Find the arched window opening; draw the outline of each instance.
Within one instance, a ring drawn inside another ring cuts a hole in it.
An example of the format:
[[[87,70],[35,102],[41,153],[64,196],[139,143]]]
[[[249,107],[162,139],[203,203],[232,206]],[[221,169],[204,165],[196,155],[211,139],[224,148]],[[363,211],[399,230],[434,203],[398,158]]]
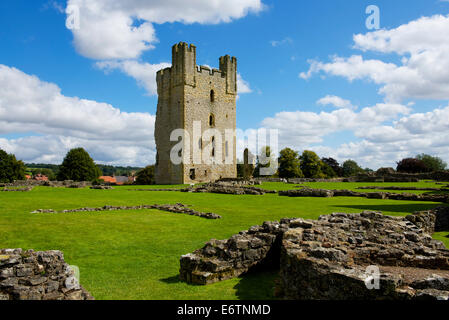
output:
[[[190,169],[190,173],[189,176],[191,180],[195,180],[196,176],[195,171],[195,169]]]
[[[215,155],[215,139],[214,135],[211,139],[212,146],[212,150],[211,155],[213,158]]]
[[[213,102],[215,101],[215,94],[214,90],[211,90],[210,93],[210,101]]]

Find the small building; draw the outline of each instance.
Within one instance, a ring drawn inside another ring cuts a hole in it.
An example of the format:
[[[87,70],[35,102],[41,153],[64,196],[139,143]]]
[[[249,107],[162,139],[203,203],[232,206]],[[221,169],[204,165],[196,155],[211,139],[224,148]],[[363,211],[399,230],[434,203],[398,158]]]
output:
[[[109,176],[100,176],[99,179],[102,180],[107,183],[114,183],[115,185],[116,181],[115,177]]]
[[[41,181],[49,181],[49,178],[45,175],[38,173],[40,174],[36,174],[33,178],[34,180]]]

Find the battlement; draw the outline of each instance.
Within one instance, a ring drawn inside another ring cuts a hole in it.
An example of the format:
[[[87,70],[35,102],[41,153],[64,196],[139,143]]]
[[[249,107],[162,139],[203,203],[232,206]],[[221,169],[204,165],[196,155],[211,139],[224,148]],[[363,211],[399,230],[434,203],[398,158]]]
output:
[[[157,82],[164,86],[169,85],[174,87],[182,85],[196,86],[196,81],[195,76],[198,74],[205,75],[207,74],[215,78],[226,78],[226,92],[229,94],[237,94],[237,59],[228,55],[223,56],[219,58],[219,69],[209,67],[204,65],[200,66],[196,65],[196,46],[185,42],[180,42],[172,46],[172,67],[163,69],[157,72]]]
[[[216,76],[223,77],[225,76],[224,72],[218,69],[214,68],[211,69],[210,67],[202,65],[203,66],[196,66],[197,72],[198,73],[206,74],[207,73],[212,76]]]
[[[236,66],[237,61],[236,57],[232,56],[226,55],[219,58],[220,66],[220,68],[221,70],[221,66],[226,64],[228,63],[235,64]]]
[[[220,67],[219,68],[226,76],[226,81],[227,85],[226,92],[229,94],[237,94],[237,59],[228,55],[226,55],[219,58]]]
[[[192,44],[190,44],[190,45],[184,42],[180,42],[174,45],[173,44],[172,51],[175,52],[183,51],[186,52],[195,52],[196,50],[196,46]]]

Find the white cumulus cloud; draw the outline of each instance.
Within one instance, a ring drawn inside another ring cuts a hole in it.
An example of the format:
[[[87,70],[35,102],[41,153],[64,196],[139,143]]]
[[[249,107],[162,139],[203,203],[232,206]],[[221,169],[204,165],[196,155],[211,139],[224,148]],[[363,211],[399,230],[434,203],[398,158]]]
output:
[[[154,128],[155,116],[147,113],[133,113],[123,112],[119,109],[109,104],[96,101],[64,96],[57,85],[43,81],[35,76],[29,75],[15,68],[0,65],[0,134],[20,134],[32,132],[36,135],[10,139],[0,138],[0,148],[16,154],[19,158],[29,162],[59,162],[69,149],[78,146],[86,147],[96,160],[105,163],[143,165],[154,162]]]
[[[330,75],[343,77],[351,81],[363,79],[369,80],[380,86],[379,93],[385,96],[386,100],[392,102],[399,102],[406,98],[449,100],[449,75],[447,71],[449,67],[449,43],[446,38],[449,31],[449,16],[436,15],[431,17],[424,17],[390,30],[382,30],[361,34],[354,35],[354,47],[364,52],[369,51],[397,55],[402,62],[398,64],[377,59],[366,59],[361,55],[353,55],[349,57],[334,56],[330,62],[325,62],[310,60],[310,67],[308,71],[300,73],[300,78],[309,79],[313,74],[323,72]]]
[[[170,22],[179,22],[187,24],[195,23],[208,24],[226,23],[243,17],[250,13],[256,13],[262,11],[264,6],[261,0],[197,0],[193,1],[177,0],[129,0],[125,1],[107,0],[68,0],[68,6],[79,8],[79,17],[80,27],[72,29],[75,47],[79,53],[86,57],[98,60],[117,59],[131,59],[138,58],[144,51],[152,49],[157,40],[154,25]]]
[[[356,109],[356,107],[352,105],[351,101],[342,98],[338,96],[332,95],[326,95],[326,96],[318,100],[316,104],[324,106],[330,106],[328,105],[338,108]]]

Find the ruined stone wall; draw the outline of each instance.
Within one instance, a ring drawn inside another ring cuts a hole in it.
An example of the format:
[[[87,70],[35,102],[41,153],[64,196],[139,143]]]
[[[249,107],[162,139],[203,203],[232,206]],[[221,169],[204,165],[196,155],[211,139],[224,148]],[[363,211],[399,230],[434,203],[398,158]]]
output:
[[[435,210],[417,213],[404,217],[385,216],[378,212],[365,211],[358,214],[335,213],[322,216],[317,220],[291,219],[283,219],[279,222],[266,222],[261,226],[253,226],[249,230],[240,232],[227,240],[212,240],[199,250],[181,257],[180,262],[180,278],[186,282],[198,284],[207,284],[239,276],[258,266],[264,265],[279,266],[280,272],[276,292],[279,297],[286,299],[328,299],[332,300],[351,299],[449,299],[449,251],[442,242],[432,239],[431,234],[437,225],[441,228],[447,228],[448,207],[442,207]],[[365,285],[370,274],[365,271],[368,266],[378,267],[380,288],[373,291]]]
[[[60,251],[44,251],[34,252],[33,250],[23,251],[20,249],[0,249],[0,300],[92,300],[93,298],[79,283],[75,276],[74,271],[64,260],[63,255]]]
[[[235,130],[236,126],[237,62],[234,57],[225,56],[220,58],[220,69],[212,69],[202,66],[196,66],[196,46],[180,43],[173,46],[173,60],[172,67],[161,70],[157,73],[158,94],[159,96],[155,130],[155,139],[158,152],[156,162],[156,184],[208,182],[227,177],[232,178],[237,176],[236,159],[236,136],[225,137],[225,129]],[[190,150],[190,158],[187,158],[187,153],[184,154],[186,164],[174,165],[170,160],[170,151],[177,142],[170,142],[170,135],[173,130],[183,128],[190,134],[190,146],[184,146],[183,150]],[[215,147],[215,159],[219,160],[228,155],[231,160],[229,164],[215,163],[203,163],[201,155],[207,153],[208,156],[212,154],[212,136],[215,144],[220,144],[221,148]],[[208,129],[217,129],[217,133],[205,137],[200,141],[199,137]],[[199,121],[201,125],[201,132],[193,132],[194,121]],[[193,164],[194,156],[199,156],[200,164]],[[211,115],[213,120],[212,126],[210,120]],[[221,149],[223,154],[217,152]]]

